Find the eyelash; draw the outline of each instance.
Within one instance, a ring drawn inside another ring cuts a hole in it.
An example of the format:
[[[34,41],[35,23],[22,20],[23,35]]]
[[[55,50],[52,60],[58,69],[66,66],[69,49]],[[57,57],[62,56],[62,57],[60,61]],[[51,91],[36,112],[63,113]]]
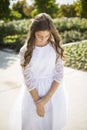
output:
[[[42,36],[36,35],[40,38],[42,38]],[[46,36],[45,38],[46,38],[50,36]]]

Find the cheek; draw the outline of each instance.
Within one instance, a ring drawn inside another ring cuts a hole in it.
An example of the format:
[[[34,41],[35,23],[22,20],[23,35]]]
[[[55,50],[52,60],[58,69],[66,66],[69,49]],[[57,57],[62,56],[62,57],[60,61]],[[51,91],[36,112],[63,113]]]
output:
[[[39,39],[36,35],[35,38],[36,40],[40,40],[40,37]]]
[[[41,41],[41,39],[37,37],[36,40]]]
[[[45,38],[45,41],[48,41],[50,37],[46,37],[48,38]]]

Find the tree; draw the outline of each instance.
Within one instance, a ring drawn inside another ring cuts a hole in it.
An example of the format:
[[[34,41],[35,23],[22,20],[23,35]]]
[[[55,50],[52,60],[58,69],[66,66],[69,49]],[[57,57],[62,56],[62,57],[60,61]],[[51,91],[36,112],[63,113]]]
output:
[[[76,15],[77,17],[81,17],[81,11],[82,9],[80,0],[78,0],[74,2],[73,5],[75,9],[76,13]]]
[[[10,20],[14,20],[15,19],[16,20],[21,19],[22,15],[17,11],[15,11],[11,9],[10,10],[10,17],[9,15]]]
[[[74,2],[75,9],[77,13],[76,12],[77,16],[87,18],[87,0],[76,0],[78,1]]]
[[[56,14],[58,10],[58,6],[55,2],[55,0],[35,0],[34,2],[35,12],[36,14],[35,15],[39,13],[45,12],[46,13],[47,13],[53,17],[55,17]]]
[[[24,0],[20,1],[16,2],[18,3],[14,3],[12,8],[14,9],[12,10],[18,11],[22,16],[22,18],[25,18],[26,17],[24,13],[23,8],[25,7],[26,3],[26,1]]]
[[[32,17],[31,14],[32,10],[34,10],[34,7],[33,6],[29,6],[26,1],[27,0],[22,0],[20,1],[16,2],[18,3],[14,3],[12,8],[14,9],[12,10],[18,11],[22,16],[22,18],[31,18]]]
[[[23,11],[26,16],[26,17],[31,18],[32,18],[32,12],[34,9],[34,7],[32,5],[28,6],[30,5],[26,5],[23,9]]]
[[[87,0],[80,0],[82,9],[81,12],[81,17],[87,18]]]
[[[69,5],[66,5],[64,4],[60,6],[60,9],[58,13],[59,13],[59,16],[68,17],[75,17],[76,15],[75,6],[74,8],[73,4]]]
[[[9,0],[0,0],[0,19],[3,19],[4,20],[8,18],[9,16],[10,11],[9,8],[10,3]]]

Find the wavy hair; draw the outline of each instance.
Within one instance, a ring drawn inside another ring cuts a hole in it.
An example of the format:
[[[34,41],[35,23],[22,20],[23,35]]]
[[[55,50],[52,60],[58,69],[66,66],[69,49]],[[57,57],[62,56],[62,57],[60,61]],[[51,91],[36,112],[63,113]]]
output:
[[[39,14],[38,14],[32,22],[30,28],[26,42],[27,46],[26,44],[26,50],[24,56],[24,63],[22,65],[24,68],[30,61],[32,56],[33,50],[35,46],[35,32],[40,31],[44,31],[46,30],[51,32],[51,35],[49,39],[48,38],[48,42],[50,42],[55,49],[57,54],[62,58],[63,58],[63,51],[64,51],[61,45],[62,41],[56,28],[54,25],[52,18],[47,14],[45,13],[41,13]]]

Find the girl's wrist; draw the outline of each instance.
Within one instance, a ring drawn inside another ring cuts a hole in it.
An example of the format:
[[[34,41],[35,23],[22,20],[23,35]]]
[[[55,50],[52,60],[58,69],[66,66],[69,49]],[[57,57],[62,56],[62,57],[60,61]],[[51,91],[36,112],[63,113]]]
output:
[[[43,107],[46,103],[47,105],[47,103],[51,98],[53,94],[50,92],[48,94],[43,97],[38,99],[35,101],[34,100],[35,104],[41,104]]]
[[[45,105],[45,101],[44,98],[41,98],[34,103],[37,105],[45,106],[43,105]]]
[[[50,101],[53,94],[52,92],[48,92],[48,93],[44,98],[44,104],[45,104]]]

